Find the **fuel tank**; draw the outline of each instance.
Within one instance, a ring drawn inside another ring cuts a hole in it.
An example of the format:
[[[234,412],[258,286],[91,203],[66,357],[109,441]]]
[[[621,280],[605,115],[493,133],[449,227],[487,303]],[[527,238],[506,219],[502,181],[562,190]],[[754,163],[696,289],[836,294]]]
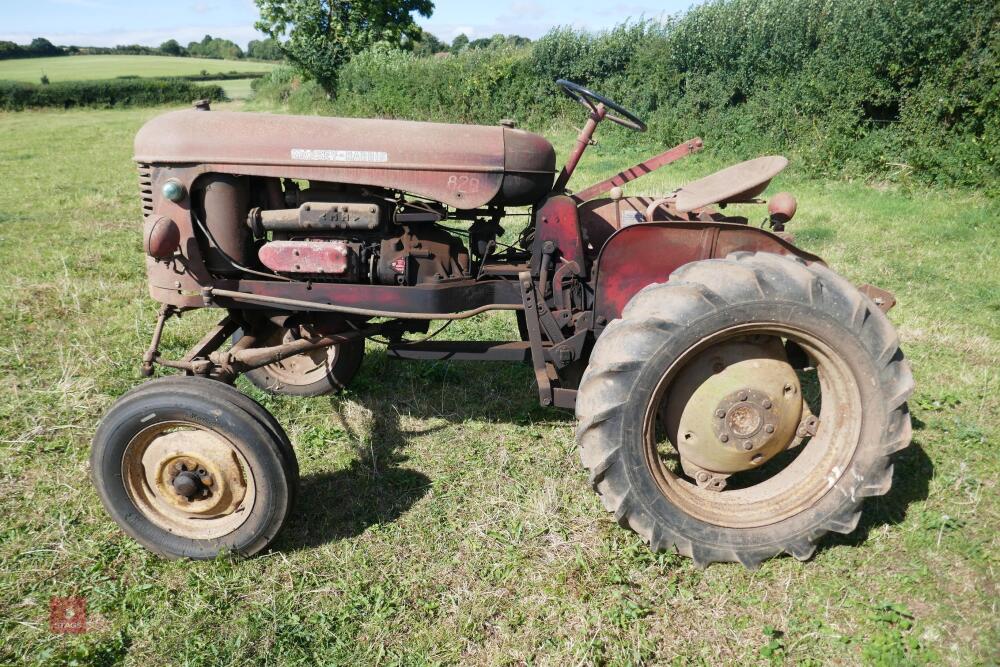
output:
[[[525,205],[534,203],[549,193],[555,174],[555,151],[543,136],[508,127],[433,123],[392,120],[322,117],[215,111],[187,110],[166,113],[147,122],[135,137],[135,160],[141,164],[199,166],[199,171],[256,176],[272,176],[376,186],[403,191],[440,201],[462,210],[488,205]]]

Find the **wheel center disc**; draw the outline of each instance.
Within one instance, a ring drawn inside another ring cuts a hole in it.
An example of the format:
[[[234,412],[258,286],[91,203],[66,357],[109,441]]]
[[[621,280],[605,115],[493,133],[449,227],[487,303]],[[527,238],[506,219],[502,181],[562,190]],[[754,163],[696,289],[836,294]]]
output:
[[[671,386],[665,406],[667,436],[680,455],[686,470],[701,470],[722,474],[731,474],[758,467],[789,446],[794,439],[802,410],[801,392],[797,375],[787,360],[781,338],[770,336],[754,336],[729,341],[707,349],[695,357],[681,371]]]

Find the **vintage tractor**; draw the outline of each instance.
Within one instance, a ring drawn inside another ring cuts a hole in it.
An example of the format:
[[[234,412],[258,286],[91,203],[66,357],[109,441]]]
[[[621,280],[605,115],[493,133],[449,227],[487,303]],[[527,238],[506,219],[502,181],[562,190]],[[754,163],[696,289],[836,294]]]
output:
[[[575,409],[580,457],[605,508],[657,550],[674,549],[697,562],[737,561],[751,567],[783,551],[806,560],[826,531],[853,532],[865,497],[886,494],[892,482],[892,453],[908,445],[912,431],[906,401],[914,382],[886,312],[895,302],[891,294],[871,286],[856,287],[795,244],[785,227],[797,208],[791,194],[774,195],[761,226],[723,212],[727,204],[761,202],[759,196],[788,161],[775,155],[747,161],[659,196],[624,196],[620,186],[702,148],[696,138],[574,193],[565,187],[599,124],[606,119],[641,133],[646,125],[624,107],[577,84],[558,82],[590,115],[559,174],[552,144],[507,122],[485,126],[217,112],[204,103],[148,121],[135,138],[150,294],[163,305],[142,368],[148,377],[157,364],[185,374],[149,381],[123,396],[102,419],[90,455],[94,482],[110,515],[141,544],[166,557],[213,558],[221,549],[248,556],[271,544],[289,515],[299,478],[295,453],[283,429],[263,407],[231,386],[239,373],[267,392],[308,396],[343,388],[360,369],[366,337],[382,336],[391,357],[414,360],[501,360],[531,364],[541,405]],[[426,334],[432,321],[464,319],[497,309],[516,312],[520,341],[443,341]],[[222,320],[181,359],[165,359],[158,350],[164,323],[186,310],[220,308]],[[522,221],[519,236],[503,236],[510,219]]]

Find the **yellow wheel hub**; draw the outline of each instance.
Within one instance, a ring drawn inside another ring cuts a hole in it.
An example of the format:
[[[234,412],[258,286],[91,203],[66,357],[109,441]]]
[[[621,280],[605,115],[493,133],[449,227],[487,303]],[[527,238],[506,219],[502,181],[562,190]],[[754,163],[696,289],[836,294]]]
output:
[[[788,447],[793,441],[802,416],[801,388],[795,371],[788,362],[780,338],[760,335],[729,341],[702,352],[683,369],[672,385],[666,401],[664,419],[668,438],[677,450],[685,467],[722,474],[730,474],[758,467]]]

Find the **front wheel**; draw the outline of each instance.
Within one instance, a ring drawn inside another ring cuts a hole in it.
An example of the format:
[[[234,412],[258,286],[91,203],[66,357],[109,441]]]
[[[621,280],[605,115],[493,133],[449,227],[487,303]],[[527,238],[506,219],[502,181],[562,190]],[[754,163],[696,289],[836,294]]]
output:
[[[131,392],[118,401],[102,420],[93,440],[90,462],[93,482],[108,513],[127,533],[153,552],[169,558],[212,559],[222,550],[248,556],[265,548],[275,538],[288,517],[298,476],[293,452],[280,441],[282,435],[210,382],[153,381],[141,390]]]
[[[740,252],[721,260],[696,261],[675,271],[666,283],[651,285],[634,296],[619,319],[611,322],[597,341],[577,399],[578,437],[582,460],[605,507],[658,550],[673,548],[702,565],[717,561],[739,561],[750,568],[784,551],[804,560],[813,553],[817,540],[828,531],[848,533],[856,528],[863,498],[887,493],[892,481],[891,454],[909,445],[911,427],[906,402],[914,383],[892,326],[875,304],[827,267],[773,254]],[[789,363],[787,349],[804,351],[805,363]]]

